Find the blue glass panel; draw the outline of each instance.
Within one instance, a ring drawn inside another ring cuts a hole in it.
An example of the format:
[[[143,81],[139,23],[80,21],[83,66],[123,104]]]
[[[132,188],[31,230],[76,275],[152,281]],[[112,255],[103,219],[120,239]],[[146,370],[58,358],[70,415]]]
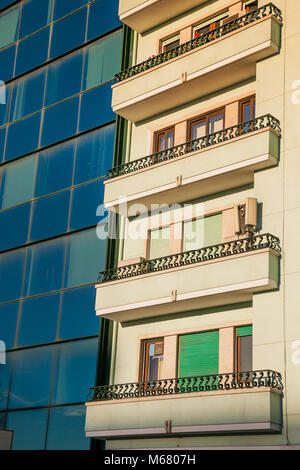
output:
[[[33,246],[28,249],[29,250],[26,270],[24,291],[26,296],[57,290],[61,288],[65,248],[65,242],[62,238],[48,242]]]
[[[21,296],[22,288],[22,284],[24,268],[25,258],[25,250],[19,250],[7,253],[0,255],[0,296],[1,302],[17,299]]]
[[[9,109],[10,105],[11,91],[11,85],[5,86],[6,85],[0,82],[0,127],[8,122]]]
[[[102,180],[84,185],[74,189],[72,196],[72,203],[70,225],[70,230],[74,230],[86,227],[93,225],[96,225],[98,220],[96,215],[96,211],[98,206],[103,203],[104,187]]]
[[[19,43],[16,66],[16,70],[15,75],[19,75],[25,72],[33,69],[42,64],[47,60],[48,54],[48,49],[50,28],[48,27],[23,40]]]
[[[68,339],[96,335],[98,335],[100,319],[95,314],[95,286],[89,286],[82,288],[63,292],[62,306],[59,333],[59,339]]]
[[[86,134],[78,139],[75,168],[74,184],[78,184],[98,177],[106,175],[108,170],[112,167],[113,159],[114,142],[115,132],[115,124],[111,124],[91,133]]]
[[[47,86],[45,106],[48,106],[80,92],[81,88],[81,84],[83,61],[83,52],[82,50],[49,66],[48,71]]]
[[[48,405],[50,399],[51,383],[51,379],[53,367],[55,346],[44,346],[46,347],[33,348],[14,352],[14,360],[13,375],[11,385],[11,391],[8,406],[9,409]]]
[[[81,106],[79,129],[80,132],[99,126],[114,120],[115,118],[115,114],[111,108],[111,83],[107,83],[98,87],[87,92],[82,95]]]
[[[14,121],[19,119],[27,115],[39,110],[43,107],[43,102],[45,78],[45,70],[42,70],[27,77],[19,80],[15,82],[12,95],[12,100],[10,116],[10,121]]]
[[[74,98],[70,99],[44,111],[44,119],[42,135],[42,146],[46,146],[72,136],[76,133],[79,101],[79,96]]]
[[[30,204],[27,204],[20,206],[0,212],[0,251],[7,250],[14,247],[20,246],[26,243],[28,235],[28,231],[30,211]]]
[[[52,402],[58,404],[84,402],[87,397],[87,392],[89,388],[95,381],[95,377],[97,357],[97,352],[98,338],[71,342],[58,345],[56,358]]]
[[[57,57],[83,44],[85,39],[86,20],[87,14],[87,8],[84,8],[58,22],[53,25],[53,31],[52,36],[50,57],[53,58]]]
[[[19,327],[19,332],[17,341],[17,345],[20,347],[51,342],[55,341],[57,330],[57,325],[59,309],[60,294],[55,294],[51,295],[48,295],[26,300],[22,302],[22,306]]]
[[[3,209],[31,200],[33,196],[35,179],[37,156],[35,155],[32,157],[28,157],[7,165],[3,167],[3,174],[0,189],[0,208]]]
[[[46,429],[47,427],[48,409],[38,409],[36,410],[9,412],[7,415],[7,428],[14,431],[12,450],[43,450],[45,445]]]
[[[17,320],[19,302],[14,302],[0,305],[0,341],[4,341],[7,349],[13,348],[15,340],[15,336]],[[1,389],[1,378],[0,380],[0,391]],[[1,392],[0,394],[0,401],[1,399]]]
[[[6,127],[2,128],[0,128],[0,161],[1,163],[4,159],[4,149],[6,133]]]
[[[5,160],[8,161],[15,158],[25,154],[33,152],[37,149],[38,145],[40,125],[41,114],[39,113],[11,124],[8,128],[6,151],[5,156]]]
[[[83,84],[83,89],[89,89],[109,80],[113,79],[115,73],[119,72],[120,68],[121,54],[122,30],[112,34],[91,45],[87,49],[85,59],[84,86]]]
[[[1,0],[0,9],[1,10],[10,5],[11,5],[17,1],[15,0]]]
[[[34,202],[32,221],[30,237],[31,242],[46,238],[50,238],[64,233],[67,230],[70,201],[70,191],[66,191],[41,199]]]
[[[20,39],[48,25],[51,21],[52,12],[53,4],[53,0],[27,0],[23,2],[21,22],[19,37]]]
[[[71,235],[68,241],[68,246],[66,268],[64,287],[73,287],[85,284],[96,282],[99,271],[103,270],[105,262],[106,240],[98,240],[95,229],[91,229],[80,233]]]
[[[0,52],[0,72],[1,70],[0,76],[0,80],[4,81],[5,82],[9,80],[13,77],[14,66],[16,47],[15,45],[1,51]]]
[[[56,20],[78,9],[82,6],[88,3],[88,0],[56,0],[55,2],[54,15],[54,20]]]
[[[105,2],[102,0],[98,0],[98,1],[90,5],[90,9],[89,18],[87,38],[89,40],[93,39],[110,31],[122,25],[119,19],[118,14],[118,8],[119,2],[115,0],[109,2]]]
[[[84,405],[76,405],[78,406],[73,406],[52,408],[50,412],[49,424],[46,447],[47,450],[89,450],[90,446],[90,440],[85,437],[84,431],[86,410]]]
[[[0,410],[6,410],[8,401],[10,386],[11,375],[12,367],[13,353],[6,353],[4,359],[5,363],[3,364],[1,360],[0,367]]]
[[[35,196],[42,196],[72,186],[72,178],[74,161],[75,145],[74,140],[66,143],[56,146],[48,150],[41,152],[39,156],[38,163],[37,179],[36,183]]]
[[[14,8],[9,9],[0,16],[0,49],[11,44],[17,40],[19,20],[20,4]]]

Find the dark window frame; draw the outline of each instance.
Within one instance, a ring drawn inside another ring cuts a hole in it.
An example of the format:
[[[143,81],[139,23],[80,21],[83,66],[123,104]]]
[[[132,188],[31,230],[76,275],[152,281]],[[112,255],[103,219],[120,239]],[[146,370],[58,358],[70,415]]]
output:
[[[192,134],[193,126],[200,123],[204,121],[206,121],[206,131],[205,135],[208,135],[209,127],[209,119],[222,113],[223,115],[223,128],[224,130],[225,122],[225,107],[224,107],[217,109],[208,113],[203,114],[198,117],[188,121],[187,131],[188,133],[187,137],[188,141],[193,140]]]
[[[171,126],[164,129],[158,131],[154,133],[154,144],[153,149],[155,154],[156,153],[167,150],[168,148],[172,148],[174,146],[175,136],[175,126]],[[160,139],[163,135],[165,138],[165,144],[167,141],[167,136],[169,132],[173,132],[173,141],[171,147],[166,147],[162,150],[160,150]]]

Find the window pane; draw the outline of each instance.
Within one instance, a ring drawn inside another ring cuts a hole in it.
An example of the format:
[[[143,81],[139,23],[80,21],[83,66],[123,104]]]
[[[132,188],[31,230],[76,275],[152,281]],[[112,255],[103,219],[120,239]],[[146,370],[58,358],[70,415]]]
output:
[[[25,158],[12,164],[10,164],[3,168],[3,173],[0,191],[0,204],[1,210],[30,200],[33,196],[37,159],[36,155],[32,157]]]
[[[17,343],[19,347],[27,346],[55,341],[57,329],[60,294],[54,294],[52,295],[44,296],[26,300],[22,302],[18,338]]]
[[[0,162],[2,162],[4,158],[4,148],[6,133],[6,127],[2,128],[0,128]]]
[[[48,67],[47,88],[45,105],[48,106],[69,97],[78,93],[81,89],[81,84],[83,60],[83,52],[80,51],[75,54],[58,62],[53,64]]]
[[[25,244],[27,242],[28,234],[29,221],[30,211],[30,204],[24,205],[0,212],[0,250],[2,251]]]
[[[87,8],[84,8],[58,22],[53,25],[53,31],[52,36],[50,57],[52,58],[57,57],[83,44],[85,39],[86,20],[87,12]]]
[[[90,286],[79,289],[73,289],[69,291],[65,291],[63,295],[60,324],[59,333],[59,339],[68,339],[95,335],[99,335],[99,326],[100,318],[96,316],[95,309],[95,290],[94,286]]]
[[[199,218],[191,221],[184,222],[184,232],[183,247],[183,251],[188,251],[200,248],[204,246],[204,218]]]
[[[85,4],[88,3],[88,0],[57,0],[55,1],[54,16],[54,20],[56,20],[76,10]]]
[[[45,238],[50,238],[66,232],[68,223],[69,208],[70,202],[70,191],[65,191],[58,194],[41,199],[34,202],[31,228],[30,241],[36,241]]]
[[[65,249],[65,240],[61,239],[33,246],[29,250],[26,270],[24,291],[26,296],[57,290],[61,288],[64,259]]]
[[[192,140],[194,140],[205,136],[206,134],[206,121],[202,121],[202,122],[192,125]]]
[[[50,413],[49,426],[47,436],[46,450],[89,450],[90,446],[90,440],[85,437],[84,429],[85,423],[85,417],[86,413],[85,406],[79,405],[80,406],[59,407],[51,409]]]
[[[88,89],[96,86],[101,83],[112,79],[115,73],[119,72],[120,68],[122,33],[118,31],[118,32],[111,35],[88,47],[87,49],[85,61],[84,89]]]
[[[68,241],[67,258],[64,288],[65,287],[71,287],[96,282],[99,271],[104,269],[106,245],[106,240],[99,240],[97,237],[95,228],[87,231],[70,236]]]
[[[96,2],[91,4],[90,7],[87,40],[94,39],[99,36],[122,25],[119,19],[118,14],[118,1],[107,2],[103,2],[103,0],[99,0]]]
[[[48,25],[51,20],[53,4],[53,0],[28,0],[23,2],[21,23],[20,28],[20,39]]]
[[[0,364],[0,384],[1,386],[0,391],[1,389],[0,398],[0,410],[5,410],[7,407],[10,385],[12,366],[12,361],[13,353],[6,353],[5,358],[6,363],[4,364]]]
[[[163,256],[167,256],[169,254],[170,250],[170,227],[166,227],[161,229],[151,231],[150,252],[150,259],[158,258]]]
[[[15,340],[15,336],[17,320],[18,312],[19,302],[13,302],[6,304],[0,305],[0,323],[1,327],[0,340],[4,341],[7,349],[13,348]],[[2,383],[0,378],[0,391],[2,388]],[[1,401],[1,392],[0,394],[0,403]],[[1,371],[1,364],[0,369]]]
[[[111,105],[111,83],[106,84],[98,87],[87,92],[82,95],[81,102],[81,107],[79,129],[80,132],[102,125],[115,119],[115,114],[112,110]]]
[[[33,69],[38,66],[42,64],[47,60],[48,56],[48,48],[49,40],[50,28],[48,27],[27,38],[23,40],[19,43],[16,67],[16,75],[19,75],[25,72]]]
[[[75,98],[70,99],[44,111],[44,119],[42,135],[42,146],[46,146],[70,137],[76,133],[78,112],[79,98],[75,96]]]
[[[209,246],[221,243],[222,239],[222,214],[218,214],[207,217],[205,217],[204,222],[204,246]]]
[[[96,131],[85,135],[78,139],[75,169],[74,184],[77,184],[105,175],[112,166],[113,160],[114,141],[115,131],[115,124],[111,124]]]
[[[97,181],[74,189],[72,197],[72,205],[70,223],[70,230],[74,230],[97,224],[98,219],[96,215],[97,207],[103,203],[104,188],[103,181]]]
[[[45,445],[46,429],[47,425],[48,411],[47,409],[39,409],[37,410],[11,412],[7,414],[7,429],[14,430],[12,449],[15,450],[43,450]]]
[[[72,179],[74,160],[75,145],[74,141],[71,141],[44,151],[39,154],[38,163],[37,179],[35,192],[35,196],[41,196],[72,186]]]
[[[21,296],[22,288],[22,283],[24,267],[25,259],[25,250],[18,250],[18,251],[2,254],[0,258],[0,277],[1,281],[0,286],[0,294],[1,302],[3,302],[16,299]]]
[[[223,113],[221,113],[217,115],[210,118],[209,118],[208,122],[209,130],[209,134],[216,132],[217,132],[223,129]]]
[[[51,380],[54,357],[54,346],[47,346],[45,347],[28,349],[14,352],[14,362],[12,382],[8,406],[11,409],[18,408],[22,408],[47,405],[49,403],[51,386]]]
[[[5,82],[9,80],[13,77],[14,65],[16,47],[15,45],[1,51],[0,52],[0,61],[1,79],[4,83]]]
[[[4,47],[16,41],[17,40],[19,19],[20,5],[4,13],[0,17],[0,48]]]
[[[38,146],[39,135],[41,114],[39,113],[34,115],[27,118],[21,120],[9,126],[8,130],[6,150],[5,159],[7,161],[28,153],[34,152]]]
[[[56,359],[52,402],[56,404],[84,402],[87,398],[87,393],[89,388],[95,382],[95,378],[97,355],[98,338],[80,341],[76,341],[58,345]]]
[[[11,87],[10,85],[6,86],[0,82],[1,87],[0,90],[1,94],[0,105],[0,127],[8,122],[9,111],[11,94]]]
[[[252,335],[250,336],[244,336],[239,338],[240,346],[239,357],[239,361],[240,371],[243,372],[252,371]]]
[[[10,116],[10,121],[14,121],[34,112],[40,110],[43,106],[44,85],[45,81],[45,72],[46,71],[42,70],[16,82],[13,89],[11,109]]]

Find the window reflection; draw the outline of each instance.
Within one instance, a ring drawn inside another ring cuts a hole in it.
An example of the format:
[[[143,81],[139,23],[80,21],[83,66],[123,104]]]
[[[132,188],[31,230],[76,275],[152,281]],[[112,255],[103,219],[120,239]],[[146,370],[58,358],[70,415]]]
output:
[[[20,9],[20,4],[16,7],[11,9],[6,12],[1,14],[0,19],[0,48],[2,48],[9,45],[16,41],[18,32],[19,17]]]
[[[46,409],[38,409],[34,410],[11,412],[7,414],[7,429],[14,431],[12,450],[44,450],[47,424],[48,410]]]
[[[10,164],[4,167],[2,177],[0,189],[0,208],[3,209],[31,200],[33,196],[36,168],[37,158],[35,154],[33,157],[25,158],[15,163]]]
[[[79,406],[58,407],[52,408],[50,412],[49,425],[47,436],[46,449],[49,450],[88,450],[90,446],[90,440],[85,437],[84,429],[85,421],[85,415],[86,413],[84,405],[77,405]]]

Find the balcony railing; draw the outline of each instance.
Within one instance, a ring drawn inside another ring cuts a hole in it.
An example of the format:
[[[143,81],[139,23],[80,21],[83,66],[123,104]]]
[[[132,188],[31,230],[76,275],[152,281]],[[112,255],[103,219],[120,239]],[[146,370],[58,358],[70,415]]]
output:
[[[230,33],[246,26],[267,16],[272,15],[279,20],[282,21],[282,12],[274,4],[270,3],[261,7],[254,11],[248,13],[219,27],[214,30],[204,34],[185,43],[167,52],[162,53],[156,56],[142,62],[115,75],[115,80],[119,81],[119,82],[136,75],[142,72],[150,69],[158,65],[166,62],[172,59],[213,41]]]
[[[256,251],[268,248],[280,253],[280,240],[273,235],[267,233],[237,240],[226,242],[211,246],[167,256],[132,264],[125,266],[113,268],[99,273],[98,281],[102,283],[128,278],[174,268],[231,256],[247,252]]]
[[[157,164],[163,162],[206,148],[210,147],[259,130],[267,128],[271,128],[280,134],[281,132],[280,121],[271,115],[267,114],[260,117],[227,128],[187,142],[150,155],[112,168],[108,172],[108,177],[113,178],[147,168]]]
[[[272,389],[283,390],[282,377],[280,373],[269,370],[257,370],[259,371],[239,372],[224,374],[208,375],[191,377],[164,379],[148,382],[139,382],[123,384],[99,386],[91,388],[88,397],[88,401],[98,401],[119,400],[129,398],[137,398],[153,396],[172,395],[185,393],[206,392],[208,391],[248,389],[268,387]]]

